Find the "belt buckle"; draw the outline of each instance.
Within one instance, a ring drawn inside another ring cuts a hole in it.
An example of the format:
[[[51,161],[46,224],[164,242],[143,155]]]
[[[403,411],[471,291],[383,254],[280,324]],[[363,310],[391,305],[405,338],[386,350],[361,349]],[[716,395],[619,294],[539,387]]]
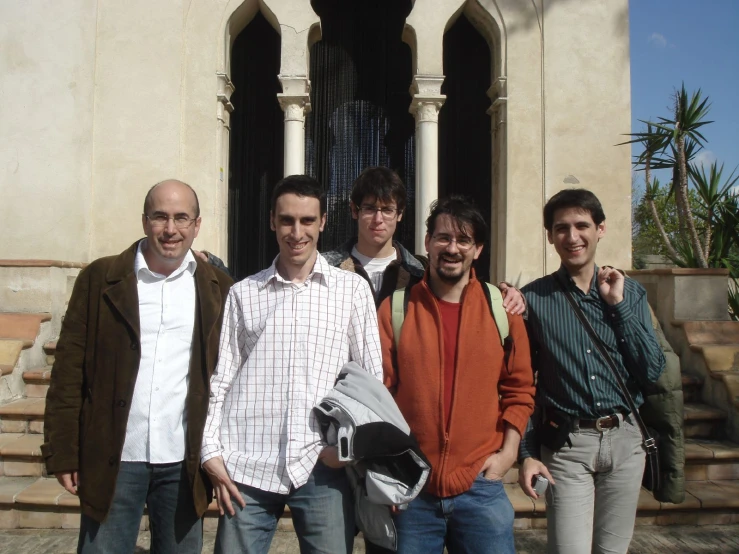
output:
[[[600,432],[601,432],[605,431],[601,424],[604,420],[609,420],[610,422],[610,416],[605,416],[607,417],[598,418],[595,422],[595,429]]]

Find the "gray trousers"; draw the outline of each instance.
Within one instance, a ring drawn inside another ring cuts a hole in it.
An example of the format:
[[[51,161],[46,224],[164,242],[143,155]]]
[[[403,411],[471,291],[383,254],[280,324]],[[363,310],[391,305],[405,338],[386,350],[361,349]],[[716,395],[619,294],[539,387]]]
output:
[[[645,461],[645,453],[639,428],[627,417],[619,427],[602,431],[576,428],[570,435],[572,448],[566,445],[556,453],[542,446],[542,461],[550,471],[557,484],[547,489],[547,552],[551,554],[626,554],[632,538]]]

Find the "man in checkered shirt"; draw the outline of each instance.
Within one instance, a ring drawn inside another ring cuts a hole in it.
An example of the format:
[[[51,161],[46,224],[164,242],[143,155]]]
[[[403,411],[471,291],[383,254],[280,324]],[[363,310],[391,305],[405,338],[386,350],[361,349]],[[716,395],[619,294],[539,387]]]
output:
[[[375,306],[369,286],[362,277],[330,266],[317,250],[317,241],[326,221],[326,197],[319,184],[308,176],[290,176],[277,183],[272,195],[270,221],[279,245],[279,253],[272,266],[232,286],[227,300],[221,337],[219,361],[211,382],[211,396],[201,455],[203,466],[214,486],[220,512],[215,552],[267,553],[277,524],[286,504],[290,509],[302,552],[351,553],[355,528],[352,495],[335,449],[322,443],[312,409],[333,386],[337,374],[345,363],[353,360],[377,378],[382,379],[382,363]]]

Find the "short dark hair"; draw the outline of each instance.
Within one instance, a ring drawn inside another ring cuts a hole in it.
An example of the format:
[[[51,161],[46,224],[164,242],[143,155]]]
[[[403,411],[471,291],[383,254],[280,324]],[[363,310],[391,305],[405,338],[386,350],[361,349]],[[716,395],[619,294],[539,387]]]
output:
[[[433,235],[437,218],[443,214],[449,215],[456,223],[461,228],[466,227],[472,230],[474,240],[476,244],[484,244],[488,236],[488,227],[481,213],[472,199],[468,197],[460,195],[450,195],[450,196],[436,200],[430,205],[430,214],[426,221],[427,231],[429,237]]]
[[[407,199],[405,186],[399,175],[391,169],[386,167],[368,167],[362,171],[353,184],[351,194],[351,201],[355,206],[360,207],[365,198],[371,197],[377,200],[387,203],[394,201],[399,212],[403,212],[405,210]]]
[[[160,185],[167,182],[176,182],[181,184],[188,188],[193,193],[195,201],[195,218],[200,217],[200,213],[199,200],[196,192],[190,185],[182,181],[175,179],[167,179],[157,183],[150,188],[145,197],[143,211],[143,215],[148,215],[151,207],[151,198],[155,189]]]
[[[319,200],[320,208],[320,214],[325,215],[327,204],[326,197],[326,193],[315,178],[305,175],[291,175],[280,180],[273,188],[271,199],[271,210],[274,214],[277,200],[282,195],[291,193],[303,197],[311,197]]]
[[[549,199],[543,209],[544,225],[545,229],[549,232],[553,231],[554,215],[557,210],[571,208],[577,208],[589,212],[595,224],[600,225],[606,218],[601,204],[597,197],[591,191],[581,188],[575,188],[561,190]]]

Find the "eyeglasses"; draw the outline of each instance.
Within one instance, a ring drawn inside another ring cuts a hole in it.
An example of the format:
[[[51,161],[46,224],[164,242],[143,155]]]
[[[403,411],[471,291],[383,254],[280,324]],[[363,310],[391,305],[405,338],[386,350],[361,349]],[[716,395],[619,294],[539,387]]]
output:
[[[170,219],[172,219],[176,228],[182,230],[190,227],[197,218],[190,218],[189,216],[185,215],[168,216],[163,214],[159,214],[152,216],[145,216],[153,228],[161,228],[165,227]]]
[[[457,248],[461,251],[466,251],[470,249],[475,245],[475,241],[471,237],[463,236],[459,238],[454,238],[445,234],[441,234],[439,235],[433,235],[432,240],[436,245],[442,248],[446,248],[453,242],[457,243]]]
[[[381,212],[383,219],[387,220],[391,220],[395,217],[399,210],[395,207],[383,206],[385,207],[377,207],[370,205],[362,205],[359,209],[360,214],[364,217],[374,217],[377,212]]]

